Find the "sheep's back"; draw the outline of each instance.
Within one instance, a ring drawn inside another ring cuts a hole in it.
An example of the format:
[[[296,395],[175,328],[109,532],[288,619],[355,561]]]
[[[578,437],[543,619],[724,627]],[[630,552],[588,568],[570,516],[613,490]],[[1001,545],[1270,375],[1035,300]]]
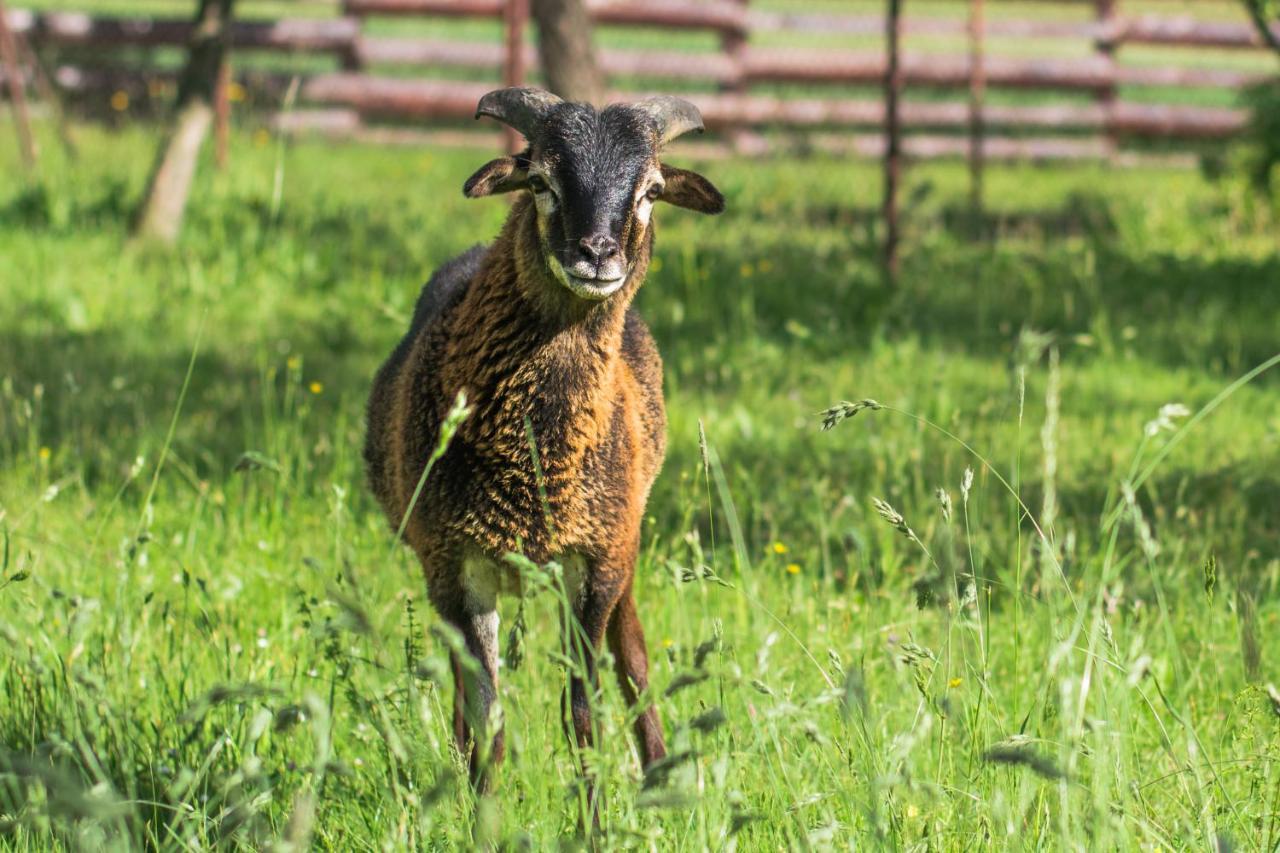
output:
[[[394,463],[393,436],[404,416],[403,405],[396,392],[397,384],[418,338],[464,295],[468,285],[478,271],[488,250],[488,246],[476,245],[442,265],[423,287],[416,302],[410,328],[376,374],[367,408],[367,427],[364,454],[369,484],[376,497],[390,515],[395,515],[400,502],[392,475]]]

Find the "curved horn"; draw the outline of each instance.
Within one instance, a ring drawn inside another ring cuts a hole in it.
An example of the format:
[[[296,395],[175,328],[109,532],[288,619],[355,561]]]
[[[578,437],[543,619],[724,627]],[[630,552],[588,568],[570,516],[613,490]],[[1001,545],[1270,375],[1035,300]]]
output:
[[[660,144],[664,144],[690,131],[702,132],[705,128],[699,109],[688,101],[674,96],[658,96],[645,99],[634,104],[633,107],[647,114],[654,122]]]
[[[540,89],[513,87],[493,91],[480,98],[475,117],[489,116],[517,130],[527,138],[532,138],[550,110],[563,101],[558,96]]]

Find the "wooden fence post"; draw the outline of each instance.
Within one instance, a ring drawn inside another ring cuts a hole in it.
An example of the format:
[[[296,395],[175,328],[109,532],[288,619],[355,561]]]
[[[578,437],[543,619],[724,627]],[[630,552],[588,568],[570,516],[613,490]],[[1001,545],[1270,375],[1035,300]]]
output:
[[[229,58],[225,53],[218,68],[214,94],[215,118],[215,165],[219,172],[226,169],[229,157],[230,113],[230,90],[232,83],[231,67]]]
[[[363,69],[360,47],[365,19],[363,15],[352,12],[350,0],[342,0],[341,11],[343,17],[356,20],[360,26],[355,38],[346,48],[341,51],[339,60],[343,71],[358,71]]]
[[[25,95],[24,77],[18,57],[16,41],[8,25],[7,14],[3,0],[0,0],[0,57],[8,83],[12,107],[19,137],[23,161],[29,177],[37,164],[38,152],[31,130]]]
[[[1116,71],[1116,51],[1119,39],[1116,14],[1117,0],[1094,0],[1096,22],[1099,30],[1095,39],[1095,53],[1103,59],[1110,76],[1110,84],[1097,92],[1097,101],[1103,110],[1103,124],[1106,143],[1108,160],[1113,160],[1118,147],[1118,136],[1114,122],[1115,114],[1114,108],[1117,98]]]
[[[979,214],[983,207],[984,138],[985,130],[983,114],[986,84],[985,73],[985,29],[984,0],[971,0],[969,28],[970,44],[970,84],[969,119],[970,146],[969,155],[971,207],[974,214]]]
[[[899,104],[903,82],[900,64],[901,12],[902,0],[887,0],[886,33],[886,71],[884,81],[885,144],[883,213],[886,229],[884,251],[885,268],[891,283],[896,281],[899,268],[898,250],[899,246],[898,193],[901,174],[901,128]]]
[[[503,72],[505,86],[512,87],[523,85],[525,80],[524,45],[524,35],[529,16],[529,0],[507,0],[504,9],[505,51]],[[517,153],[521,147],[521,136],[518,131],[504,124],[503,129],[504,144],[508,153]]]
[[[745,72],[745,61],[749,38],[748,33],[744,30],[726,30],[721,32],[721,47],[732,68],[732,78],[720,87],[722,91],[732,94],[745,94],[748,87]],[[727,128],[726,135],[730,148],[736,151],[742,150],[747,144],[748,133],[742,125],[735,125]],[[732,0],[745,11],[749,0]]]

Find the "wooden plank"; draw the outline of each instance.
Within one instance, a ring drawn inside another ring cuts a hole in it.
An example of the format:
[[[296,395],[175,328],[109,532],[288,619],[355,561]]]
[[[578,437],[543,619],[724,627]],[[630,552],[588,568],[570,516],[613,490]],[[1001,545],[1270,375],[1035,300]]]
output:
[[[987,22],[987,36],[1001,38],[1059,38],[1126,43],[1234,48],[1258,48],[1263,46],[1255,29],[1245,22],[1207,20],[1187,15],[1143,15],[1135,17],[1113,17],[1111,21],[1061,21],[1026,19],[998,19]],[[748,16],[752,30],[834,34],[871,37],[881,36],[883,28],[883,16],[762,11],[754,10]],[[967,29],[963,20],[933,17],[905,17],[902,23],[904,34],[912,36],[963,36]],[[1272,28],[1280,39],[1280,23]]]
[[[1175,16],[1163,16],[1146,15],[1124,20],[1119,38],[1126,43],[1199,46],[1225,48],[1260,48],[1264,46],[1257,30],[1250,23],[1213,21],[1198,19],[1187,15]],[[1272,26],[1272,30],[1280,40],[1280,22]]]
[[[305,102],[352,107],[367,115],[393,115],[400,118],[470,118],[474,116],[476,105],[481,97],[493,88],[491,83],[445,82],[373,77],[362,74],[334,73],[317,75],[303,82],[300,96]]]
[[[873,51],[845,51],[759,48],[749,51],[746,62],[746,73],[753,82],[784,82],[850,84],[873,84],[883,79],[885,68],[883,56]],[[1010,88],[1050,88],[1072,90],[1100,90],[1115,84],[1109,64],[1092,57],[1075,60],[1045,59],[1022,59],[988,56],[985,62],[985,75],[988,86]],[[905,54],[902,59],[902,71],[907,85],[968,88],[970,75],[969,58],[961,55],[937,55]]]
[[[1197,139],[1217,139],[1228,138],[1242,131],[1248,123],[1249,112],[1241,109],[1128,103],[1118,101],[1112,104],[1109,125],[1119,135],[1161,138]]]
[[[271,118],[270,125],[274,131],[291,134],[310,134],[339,137],[349,134],[362,126],[362,121],[358,111],[350,109],[303,109],[277,113]]]
[[[746,35],[749,31],[746,10],[742,5],[728,0],[706,0],[694,3],[687,0],[646,0],[640,3],[615,0],[596,0],[588,3],[593,19],[599,24],[636,25],[680,29],[710,29],[726,34]]]
[[[74,12],[49,12],[21,17],[23,29],[33,42],[67,47],[165,46],[189,44],[192,22],[182,19],[97,16]],[[359,21],[349,18],[332,19],[283,19],[276,21],[235,21],[231,28],[231,38],[236,49],[262,49],[297,52],[338,52],[352,47],[359,34]]]
[[[817,34],[833,34],[870,37],[883,36],[883,15],[849,15],[783,12],[752,10],[748,16],[749,25],[753,31],[787,31]],[[1014,38],[1057,38],[1090,39],[1096,36],[1096,24],[1091,21],[1061,21],[1026,19],[996,19],[987,23],[987,35]],[[967,22],[961,19],[930,17],[904,17],[902,23],[904,34],[910,36],[964,36],[967,31]]]
[[[691,3],[680,0],[648,0],[644,2],[621,2],[617,0],[592,0],[588,5],[591,16],[597,24],[643,26],[677,29],[706,29],[724,32],[748,32],[746,12],[735,3],[719,0]],[[381,15],[392,16],[480,17],[499,18],[503,13],[505,0],[347,0],[346,7],[350,14],[361,16]]]
[[[408,37],[369,36],[359,40],[357,52],[362,62],[368,64],[426,66],[450,66],[489,69],[499,68],[503,58],[503,47],[493,43],[445,41]],[[601,64],[609,75],[662,79],[699,78],[717,82],[731,80],[735,73],[732,61],[721,53],[692,53],[686,52],[610,50],[600,56]],[[530,69],[538,66],[537,51],[531,44],[524,47],[525,62]]]
[[[1244,72],[1220,69],[1166,66],[1157,67],[1129,66],[1122,65],[1116,69],[1117,82],[1123,85],[1174,87],[1221,88],[1235,90],[1278,79],[1274,73],[1256,72]]]
[[[357,16],[379,15],[396,16],[474,17],[500,18],[503,13],[503,0],[346,0],[345,7],[348,13]]]

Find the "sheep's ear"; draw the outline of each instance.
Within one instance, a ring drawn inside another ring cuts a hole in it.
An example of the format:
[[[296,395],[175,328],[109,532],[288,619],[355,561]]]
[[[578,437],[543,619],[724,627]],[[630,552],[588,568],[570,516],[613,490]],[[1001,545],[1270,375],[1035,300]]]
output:
[[[479,198],[496,194],[506,193],[525,188],[528,184],[527,160],[517,157],[503,157],[488,162],[469,178],[464,185],[464,194],[470,198]]]
[[[661,170],[665,183],[665,187],[659,199],[674,205],[705,214],[719,214],[725,209],[725,199],[718,189],[706,178],[694,172],[663,164]]]

